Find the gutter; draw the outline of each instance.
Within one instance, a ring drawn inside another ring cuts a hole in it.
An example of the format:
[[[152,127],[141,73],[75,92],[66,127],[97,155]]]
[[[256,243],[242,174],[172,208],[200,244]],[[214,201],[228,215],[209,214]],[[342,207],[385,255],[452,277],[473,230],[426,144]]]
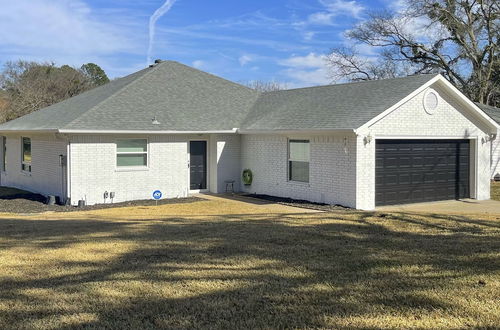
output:
[[[0,129],[0,132],[3,133],[7,134],[10,133],[34,133],[59,133],[59,130],[57,129],[36,129],[32,130],[14,129]]]
[[[231,130],[218,130],[196,131],[188,131],[166,130],[105,130],[81,130],[63,129],[57,130],[58,133],[65,134],[233,134],[238,132],[238,128],[234,128]]]
[[[165,130],[89,130],[67,129],[46,129],[24,130],[17,130],[13,129],[5,130],[0,130],[1,133],[17,133],[21,134],[26,133],[44,133],[67,134],[140,134],[144,135],[167,134],[336,134],[343,134],[356,133],[356,129],[348,128],[350,129],[284,129],[264,130],[244,129],[234,128],[230,130],[215,130],[193,131]]]
[[[264,130],[240,129],[237,133],[244,134],[336,134],[334,133],[341,134],[356,133],[356,129],[310,129],[306,130],[296,129],[292,130],[288,129]]]

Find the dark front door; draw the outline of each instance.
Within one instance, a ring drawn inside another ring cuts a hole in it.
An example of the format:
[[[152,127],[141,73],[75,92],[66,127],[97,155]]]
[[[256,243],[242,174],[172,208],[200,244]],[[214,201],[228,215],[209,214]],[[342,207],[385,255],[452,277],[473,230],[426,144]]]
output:
[[[470,197],[469,184],[470,145],[468,140],[377,140],[376,145],[376,205],[400,204],[466,198]]]
[[[207,188],[207,141],[190,141],[190,190],[201,190]]]

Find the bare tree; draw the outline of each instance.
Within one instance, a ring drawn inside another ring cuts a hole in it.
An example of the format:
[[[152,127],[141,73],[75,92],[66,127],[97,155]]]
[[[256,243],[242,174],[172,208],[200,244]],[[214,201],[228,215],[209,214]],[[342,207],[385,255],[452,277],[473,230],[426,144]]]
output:
[[[7,108],[8,106],[8,96],[6,92],[0,89],[0,123],[5,121]]]
[[[96,84],[89,75],[81,70],[65,65],[58,67],[53,63],[42,63],[22,61],[6,63],[3,70],[0,75],[0,87],[7,96],[7,100],[3,114],[4,120],[11,120],[39,109],[61,101],[81,93],[96,86]]]
[[[346,33],[347,37],[360,44],[368,45],[382,50],[379,59],[362,59],[359,54],[347,53],[335,48],[329,56],[329,62],[333,70],[348,79],[376,79],[392,75],[405,75],[408,68],[414,73],[427,73],[438,72],[442,74],[474,101],[494,105],[498,100],[500,92],[500,84],[498,77],[499,62],[500,4],[499,0],[415,0],[406,2],[406,8],[395,12],[371,13],[367,20]],[[379,65],[383,63],[390,63],[385,67]],[[402,65],[406,65],[406,69],[400,70]]]
[[[327,65],[331,68],[330,72],[331,78],[335,81],[346,79],[353,81],[361,81],[393,78],[406,75],[411,74],[411,66],[409,63],[394,61],[389,54],[382,52],[377,59],[371,58],[367,56],[362,56],[355,47],[339,47],[332,50],[330,54],[326,57]]]
[[[242,83],[246,86],[261,92],[267,92],[283,90],[287,89],[287,84],[285,83],[274,81],[268,81],[254,80],[248,82]]]

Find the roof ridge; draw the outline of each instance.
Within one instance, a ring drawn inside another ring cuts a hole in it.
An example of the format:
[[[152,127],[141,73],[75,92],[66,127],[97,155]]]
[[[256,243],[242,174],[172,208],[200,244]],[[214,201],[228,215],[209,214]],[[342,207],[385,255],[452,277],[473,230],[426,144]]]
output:
[[[103,103],[110,99],[114,98],[117,94],[121,93],[125,88],[130,86],[141,80],[145,77],[149,75],[156,70],[160,63],[159,64],[151,66],[147,68],[143,69],[144,70],[149,70],[139,77],[126,84],[120,88],[115,92],[108,97],[104,98],[104,99],[93,106],[89,109],[72,120],[62,127],[62,128],[71,126],[71,125],[81,117],[86,114],[92,111],[102,104]],[[124,77],[120,79],[123,79],[127,77],[127,76]],[[139,70],[138,72],[134,72],[136,73],[140,72]],[[133,72],[131,75],[134,74]]]
[[[364,84],[379,82],[384,81],[388,81],[402,79],[406,79],[414,77],[427,76],[432,76],[434,77],[441,74],[437,73],[435,74],[425,74],[411,75],[402,77],[398,77],[382,79],[372,80],[356,81],[334,84],[322,85],[305,87],[301,87],[289,89],[283,89],[283,90],[263,92],[263,94],[277,93],[281,92],[301,90],[307,89],[324,88],[347,85]]]
[[[222,80],[229,83],[233,85],[238,85],[236,86],[242,87],[249,90],[254,91],[260,94],[263,94],[263,92],[258,91],[254,89],[239,83],[230,80],[220,76],[195,68],[177,61],[171,60],[164,60],[159,63],[160,65],[164,63],[174,63],[180,65],[189,69],[203,74],[208,75],[217,79]]]

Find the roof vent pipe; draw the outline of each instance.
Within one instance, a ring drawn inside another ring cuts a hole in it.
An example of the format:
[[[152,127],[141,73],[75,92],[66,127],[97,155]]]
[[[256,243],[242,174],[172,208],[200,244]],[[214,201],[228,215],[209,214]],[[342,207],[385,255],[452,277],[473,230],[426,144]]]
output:
[[[157,119],[155,115],[152,119],[152,124],[155,125],[160,125],[160,123]]]

